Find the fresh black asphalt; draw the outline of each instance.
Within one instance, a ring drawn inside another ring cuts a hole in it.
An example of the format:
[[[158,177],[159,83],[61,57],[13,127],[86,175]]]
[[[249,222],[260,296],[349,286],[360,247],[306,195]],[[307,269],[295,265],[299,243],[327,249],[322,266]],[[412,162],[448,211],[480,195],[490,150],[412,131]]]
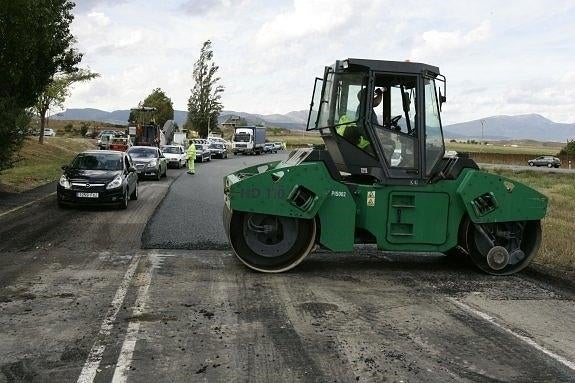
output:
[[[231,156],[227,159],[213,159],[209,162],[196,164],[196,174],[190,175],[182,170],[180,175],[172,184],[167,194],[148,223],[142,237],[142,247],[149,249],[157,248],[166,249],[198,249],[206,250],[225,249],[229,248],[222,221],[222,210],[224,205],[223,182],[223,176],[246,167],[261,163],[286,159],[288,152],[283,151],[277,154],[254,156]]]

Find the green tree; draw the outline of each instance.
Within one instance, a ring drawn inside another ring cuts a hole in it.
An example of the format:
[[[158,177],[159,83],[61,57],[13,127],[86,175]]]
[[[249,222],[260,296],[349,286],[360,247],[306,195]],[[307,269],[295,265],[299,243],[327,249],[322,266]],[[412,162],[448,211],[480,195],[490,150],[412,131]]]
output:
[[[197,131],[201,138],[208,136],[208,130],[214,130],[217,125],[218,118],[223,106],[221,102],[221,95],[225,88],[217,83],[221,80],[216,75],[219,68],[213,61],[213,54],[211,41],[207,40],[203,45],[200,52],[200,56],[194,65],[193,73],[194,83],[188,103],[188,114],[185,128]]]
[[[148,123],[147,119],[153,119],[162,128],[167,120],[173,120],[174,116],[173,101],[159,88],[155,88],[152,93],[145,98],[144,101],[138,104],[142,107],[151,107],[156,108],[156,111],[152,113],[144,113],[136,111],[130,111],[129,122],[135,121]]]
[[[51,108],[56,107],[61,109],[65,100],[69,95],[69,89],[72,84],[79,82],[88,81],[99,76],[99,74],[90,72],[89,70],[83,69],[79,69],[76,71],[71,73],[67,73],[55,76],[49,84],[44,89],[33,108],[40,118],[40,129],[39,142],[43,144],[43,132],[46,121],[46,114]]]
[[[575,140],[568,140],[566,146],[563,148],[561,150],[558,154],[560,156],[575,156]]]
[[[20,0],[18,1],[2,1],[0,8],[0,170],[12,166],[12,156],[22,145],[30,119],[30,114],[27,109],[34,105],[40,94],[56,73],[73,73],[83,56],[73,48],[74,38],[70,31],[70,24],[73,19],[72,10],[75,4],[68,0]]]

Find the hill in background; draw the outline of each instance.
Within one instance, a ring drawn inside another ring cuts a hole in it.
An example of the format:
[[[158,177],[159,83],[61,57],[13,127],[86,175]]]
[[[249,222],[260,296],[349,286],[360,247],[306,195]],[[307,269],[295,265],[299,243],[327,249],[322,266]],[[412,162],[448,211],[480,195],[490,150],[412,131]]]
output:
[[[482,139],[482,126],[481,121],[484,121],[484,126],[483,137],[490,140],[497,139],[511,139],[515,140],[526,139],[531,139],[539,141],[557,141],[564,142],[569,139],[571,140],[575,139],[575,124],[556,123],[538,114],[509,116],[505,115],[489,117],[482,119],[445,126],[445,136],[451,138],[469,138]]]
[[[482,125],[480,121],[484,121],[483,137],[487,140],[512,140],[531,139],[539,141],[564,141],[575,139],[575,124],[556,123],[538,114],[529,114],[513,116],[496,116],[444,126],[444,137],[451,139],[482,139]],[[308,114],[308,110],[294,111],[284,114],[275,114],[265,115],[223,110],[217,122],[222,123],[232,116],[239,116],[254,124],[259,124],[293,130],[303,130],[306,126]],[[126,125],[130,110],[118,110],[110,112],[89,108],[83,109],[68,109],[64,112],[54,115],[51,119],[64,120],[84,120]],[[175,110],[175,121],[181,126],[186,122],[187,112]]]

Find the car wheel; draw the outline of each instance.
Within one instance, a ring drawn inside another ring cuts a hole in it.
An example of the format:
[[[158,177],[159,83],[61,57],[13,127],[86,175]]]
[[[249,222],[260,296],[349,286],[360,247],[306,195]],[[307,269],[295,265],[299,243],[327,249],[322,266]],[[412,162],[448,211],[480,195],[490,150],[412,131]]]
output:
[[[164,169],[164,171],[162,177],[167,177],[167,165]]]
[[[124,197],[120,204],[120,209],[124,210],[127,209],[128,205],[129,197],[128,193],[128,189],[126,189],[126,190],[124,193]]]
[[[134,189],[134,190],[130,196],[130,199],[133,200],[137,200],[138,198],[138,184],[137,181]]]
[[[529,163],[528,162],[529,166],[534,166],[534,163],[530,162]]]
[[[552,168],[554,166],[550,163],[548,164],[547,165],[548,168]]]

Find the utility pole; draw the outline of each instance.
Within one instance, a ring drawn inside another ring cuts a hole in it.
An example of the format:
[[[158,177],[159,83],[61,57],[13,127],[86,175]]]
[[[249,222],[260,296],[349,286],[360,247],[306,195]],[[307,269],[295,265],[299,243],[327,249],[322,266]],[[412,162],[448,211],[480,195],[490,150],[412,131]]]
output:
[[[482,144],[486,143],[485,142],[484,139],[484,130],[485,120],[483,119],[481,120],[482,132]]]

